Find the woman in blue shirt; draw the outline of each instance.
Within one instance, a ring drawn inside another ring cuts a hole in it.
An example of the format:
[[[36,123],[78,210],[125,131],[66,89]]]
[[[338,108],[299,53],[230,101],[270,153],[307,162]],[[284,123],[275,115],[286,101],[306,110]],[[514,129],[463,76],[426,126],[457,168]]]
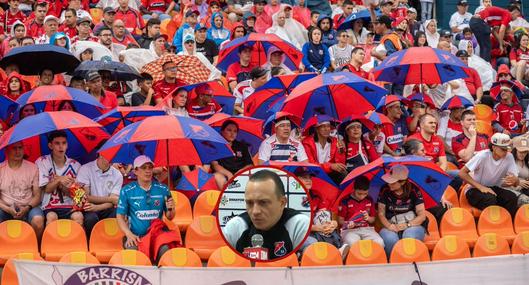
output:
[[[322,33],[321,29],[317,28],[310,29],[308,35],[309,41],[303,45],[302,51],[303,55],[302,62],[305,67],[305,71],[311,72],[324,73],[327,71],[330,65],[330,56],[328,52],[328,47],[321,43]]]

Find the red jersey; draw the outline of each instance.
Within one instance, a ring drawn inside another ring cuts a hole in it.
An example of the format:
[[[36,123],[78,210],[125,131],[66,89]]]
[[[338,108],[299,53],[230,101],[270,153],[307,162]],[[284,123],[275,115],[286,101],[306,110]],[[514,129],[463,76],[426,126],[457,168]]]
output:
[[[514,60],[518,62],[518,61],[523,60],[529,60],[529,48],[525,48],[527,49],[524,51],[522,49],[518,48],[512,48],[509,54],[509,58],[511,61]]]
[[[470,94],[472,95],[475,100],[476,98],[476,90],[481,87],[483,86],[479,75],[477,71],[473,68],[469,68],[465,70],[465,71],[468,76],[467,78],[463,78],[468,89]]]
[[[408,126],[407,128],[406,120],[401,118],[392,125],[388,124],[384,124],[381,131],[386,137],[386,143],[391,150],[394,151],[400,149],[406,137],[409,133]]]
[[[115,43],[120,44],[126,46],[128,46],[128,44],[132,43],[137,45],[137,43],[135,39],[129,34],[126,34],[121,41],[115,37],[112,37],[112,41]]]
[[[235,62],[228,67],[226,75],[226,78],[228,82],[236,81],[238,83],[245,80],[251,79],[250,74],[251,70],[255,67],[250,64],[247,66],[242,66],[239,62]]]
[[[152,12],[157,11],[164,13],[167,9],[168,5],[174,0],[141,0],[141,3],[143,7]]]
[[[333,21],[333,27],[336,29],[345,21],[347,17],[342,13],[334,16]]]
[[[59,32],[63,32],[71,39],[77,36],[78,31],[77,30],[75,26],[74,27],[70,27],[64,24],[62,26],[61,24],[58,30]]]
[[[356,67],[350,64],[346,64],[344,67],[344,70],[349,71],[354,74],[358,76],[367,80],[369,80],[370,74],[362,69],[361,67],[357,69]]]
[[[136,28],[137,29],[142,29],[146,26],[145,25],[144,21],[140,12],[131,8],[130,8],[125,11],[120,10],[119,7],[116,10],[115,20],[119,20],[118,19],[123,21],[126,28],[132,30],[131,33],[135,33]]]
[[[464,166],[464,162],[462,160],[459,155],[459,152],[465,149],[468,145],[470,141],[470,139],[463,133],[462,133],[457,136],[452,138],[452,149],[461,167]],[[478,133],[476,139],[475,152],[488,149],[489,137],[485,134]]]
[[[505,129],[512,133],[516,134],[520,134],[522,130],[522,126],[518,124],[523,118],[523,112],[522,107],[518,104],[512,104],[512,106],[503,103],[499,103],[495,106],[496,116],[496,121]]]
[[[489,26],[494,27],[503,25],[507,27],[512,19],[511,15],[509,11],[505,9],[493,6],[486,8],[481,11],[478,13],[480,16]]]
[[[108,91],[104,91],[103,96],[100,97],[100,103],[104,105],[104,106],[109,109],[105,110],[108,112],[111,109],[113,109],[117,107],[118,105],[117,97],[115,93]]]
[[[33,37],[33,38],[37,38],[45,34],[43,23],[41,24],[37,23],[34,18],[31,20],[25,23],[27,30],[27,35]]]
[[[11,28],[13,24],[17,21],[25,22],[26,21],[26,17],[20,10],[18,11],[14,14],[13,15],[9,9],[7,11],[0,13],[1,23],[3,26],[6,33],[8,34],[11,32]]]
[[[158,99],[162,99],[166,97],[166,96],[170,94],[178,88],[186,84],[186,83],[178,79],[176,79],[175,83],[169,83],[164,79],[158,81],[153,84],[154,95],[153,99],[157,100]]]
[[[373,161],[379,158],[379,154],[376,152],[376,148],[374,146],[370,141],[366,140],[362,140],[362,154],[368,158],[369,162]],[[359,143],[355,143],[349,142],[346,147],[346,162],[348,161],[354,157],[359,154],[360,150]]]
[[[368,196],[364,199],[358,202],[354,197],[350,196],[342,201],[338,207],[338,216],[343,218],[345,222],[355,222],[355,228],[364,227],[368,227],[370,226],[368,222],[364,220],[364,215],[360,212],[364,211],[368,212],[370,217],[375,217],[376,215],[375,204],[370,196]]]
[[[205,120],[209,118],[215,114],[215,113],[219,112],[223,109],[222,108],[214,99],[209,103],[205,106],[200,106],[198,103],[198,99],[196,98],[186,106],[186,108],[190,116],[191,117],[200,120]]]
[[[422,142],[424,146],[425,150],[425,154],[426,158],[430,159],[434,162],[438,162],[439,158],[439,157],[446,156],[445,152],[444,143],[442,139],[438,136],[436,135],[432,135],[430,140],[429,141],[424,138],[420,132],[418,132],[413,135],[407,138],[410,139],[416,139]]]

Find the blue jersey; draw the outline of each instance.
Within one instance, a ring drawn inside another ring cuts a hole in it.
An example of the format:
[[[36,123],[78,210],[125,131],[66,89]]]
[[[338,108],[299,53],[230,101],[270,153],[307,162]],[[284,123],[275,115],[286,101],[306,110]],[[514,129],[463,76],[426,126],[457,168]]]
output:
[[[138,182],[133,182],[123,187],[120,193],[117,210],[117,214],[128,216],[129,225],[132,233],[141,237],[146,234],[151,223],[151,221],[158,218],[161,219],[163,214],[166,210],[165,201],[165,197],[169,198],[171,195],[166,185],[153,181],[150,190],[146,191],[139,186]]]

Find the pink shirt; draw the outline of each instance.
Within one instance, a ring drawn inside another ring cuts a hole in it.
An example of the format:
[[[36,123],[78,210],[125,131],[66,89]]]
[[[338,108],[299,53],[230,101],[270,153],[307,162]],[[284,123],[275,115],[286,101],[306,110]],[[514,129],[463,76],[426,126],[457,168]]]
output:
[[[33,187],[39,187],[38,179],[39,175],[37,166],[34,163],[24,160],[18,169],[11,169],[8,164],[7,160],[0,164],[0,199],[6,204],[10,206],[16,203],[23,205],[29,204],[32,198]]]

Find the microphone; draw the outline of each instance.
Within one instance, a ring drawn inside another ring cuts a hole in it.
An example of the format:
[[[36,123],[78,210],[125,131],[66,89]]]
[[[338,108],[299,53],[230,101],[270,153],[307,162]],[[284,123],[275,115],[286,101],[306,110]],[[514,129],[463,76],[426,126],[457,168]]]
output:
[[[242,254],[250,259],[259,260],[268,260],[268,249],[263,247],[262,247],[264,243],[264,239],[262,235],[260,234],[254,234],[251,238],[251,242],[252,246],[250,247],[245,248]]]

